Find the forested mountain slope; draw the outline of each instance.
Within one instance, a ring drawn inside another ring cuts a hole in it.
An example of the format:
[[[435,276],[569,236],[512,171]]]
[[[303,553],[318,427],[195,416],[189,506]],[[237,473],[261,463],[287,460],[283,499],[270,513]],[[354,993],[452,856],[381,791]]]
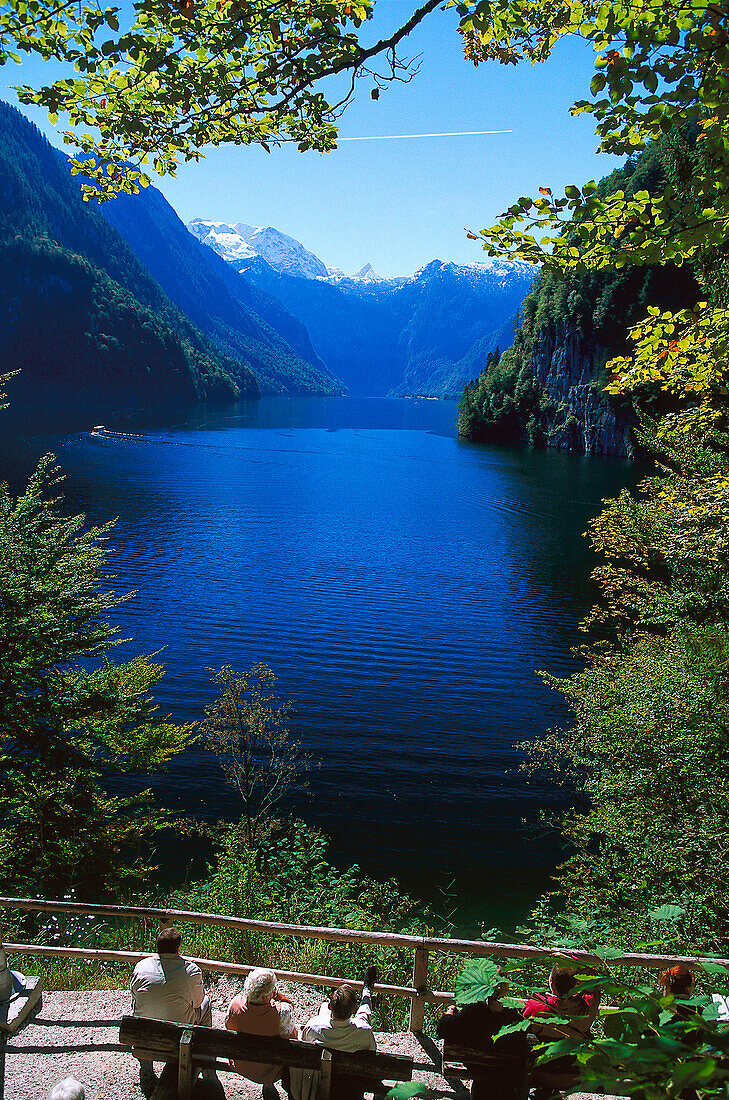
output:
[[[624,399],[611,398],[604,393],[607,360],[628,351],[627,328],[646,314],[650,305],[672,310],[692,305],[701,295],[690,267],[632,267],[570,275],[541,274],[523,304],[514,345],[500,356],[488,355],[478,377],[464,388],[459,409],[459,433],[476,440],[555,446],[583,453],[632,455],[634,411]],[[597,190],[605,196],[622,187],[628,197],[643,189],[652,192],[665,186],[667,150],[659,142],[603,180]]]
[[[134,253],[179,308],[227,355],[240,359],[252,369],[263,393],[341,393],[345,386],[326,369],[312,347],[306,328],[273,297],[249,283],[215,253],[201,244],[187,229],[159,191],[151,186],[135,196],[123,195],[98,207],[105,218],[120,233]]]
[[[13,387],[13,401],[71,402],[89,398],[101,412],[124,404],[161,399],[193,400],[199,398],[230,400],[242,395],[256,396],[260,390],[249,367],[221,353],[169,300],[117,233],[93,207],[82,202],[78,186],[61,157],[30,122],[10,106],[0,103],[0,361],[3,370],[22,370]]]

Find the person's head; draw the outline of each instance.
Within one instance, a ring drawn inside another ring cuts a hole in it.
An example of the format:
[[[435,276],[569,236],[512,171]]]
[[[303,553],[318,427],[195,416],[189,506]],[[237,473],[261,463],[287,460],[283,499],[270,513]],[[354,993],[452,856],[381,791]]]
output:
[[[158,935],[156,941],[156,950],[159,955],[168,954],[178,954],[181,943],[181,935],[178,929],[174,926],[170,926],[161,930]]]
[[[329,1007],[334,1018],[340,1020],[346,1020],[350,1018],[356,1010],[359,1004],[360,997],[358,992],[351,984],[344,983],[334,990],[329,1000]]]
[[[694,980],[692,972],[683,964],[678,964],[661,973],[659,977],[659,985],[666,995],[671,994],[675,996],[685,996],[689,994],[693,988]]]
[[[552,968],[549,979],[549,988],[554,995],[561,998],[567,997],[573,989],[575,985],[575,980],[574,969],[556,964]]]
[[[246,977],[243,988],[243,995],[247,1004],[267,1004],[270,1000],[277,987],[276,975],[271,969],[257,968],[250,972]]]
[[[69,1077],[55,1084],[50,1093],[48,1100],[85,1100],[85,1089],[75,1078]]]

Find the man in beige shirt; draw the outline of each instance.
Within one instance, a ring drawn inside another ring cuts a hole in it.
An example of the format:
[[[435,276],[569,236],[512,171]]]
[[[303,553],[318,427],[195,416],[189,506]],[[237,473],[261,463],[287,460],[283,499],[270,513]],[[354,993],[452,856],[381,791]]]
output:
[[[156,953],[140,961],[135,967],[131,983],[134,1016],[185,1024],[212,1026],[212,1011],[210,1001],[204,990],[201,970],[197,965],[180,956],[181,935],[176,927],[168,927],[161,931],[156,940]],[[157,1079],[151,1062],[140,1061],[140,1085],[146,1098],[151,1095]]]

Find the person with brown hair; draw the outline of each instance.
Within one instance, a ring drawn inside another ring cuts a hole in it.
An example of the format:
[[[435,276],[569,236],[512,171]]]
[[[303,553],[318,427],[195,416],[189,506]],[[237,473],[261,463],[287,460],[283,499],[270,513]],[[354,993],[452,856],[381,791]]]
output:
[[[585,1038],[590,1035],[592,1025],[597,1017],[600,1001],[600,993],[584,992],[574,993],[576,982],[573,968],[555,963],[549,977],[549,993],[537,995],[527,1000],[521,1015],[533,1021],[532,1029],[541,1040],[556,1040],[570,1038]],[[579,1075],[578,1063],[573,1055],[568,1054],[550,1061],[549,1068],[554,1072],[570,1075],[577,1079]],[[556,1090],[548,1087],[535,1088],[535,1100],[546,1100],[557,1095]],[[539,1017],[559,1016],[568,1018],[565,1022],[542,1023]]]
[[[556,1015],[570,1017],[569,1025],[540,1025],[540,1035],[546,1038],[564,1038],[567,1028],[572,1036],[578,1033],[588,1034],[597,1016],[600,1002],[600,994],[591,992],[573,993],[576,982],[574,969],[556,963],[552,969],[549,979],[549,993],[537,995],[527,1000],[522,1015],[526,1018],[535,1018]]]
[[[659,974],[658,983],[665,995],[673,995],[677,997],[690,997],[693,990],[694,982],[694,974],[683,964],[678,964]]]
[[[359,1050],[376,1050],[376,1045],[371,1024],[372,998],[373,987],[378,979],[378,968],[373,965],[367,969],[361,999],[354,986],[344,983],[335,989],[327,1002],[323,1002],[316,1016],[309,1020],[302,1031],[302,1040],[309,1042],[318,1042],[330,1049],[351,1052]]]
[[[693,973],[683,964],[677,964],[660,973],[658,983],[664,995],[672,995],[677,998],[689,998],[693,992],[695,979]],[[694,1007],[679,1002],[675,1006],[676,1019],[683,1020],[689,1019],[696,1011]],[[686,1088],[680,1094],[681,1100],[698,1100],[699,1095],[695,1088]],[[690,1045],[699,1042],[701,1037],[699,1031],[692,1034],[685,1034],[681,1036],[682,1041]]]
[[[156,939],[156,953],[140,961],[135,967],[131,981],[133,1012],[135,1016],[184,1024],[212,1026],[212,1008],[203,986],[202,972],[196,964],[180,956],[181,934],[176,927],[170,926],[161,930]],[[140,1060],[140,1086],[145,1096],[150,1096],[157,1080],[152,1063]]]

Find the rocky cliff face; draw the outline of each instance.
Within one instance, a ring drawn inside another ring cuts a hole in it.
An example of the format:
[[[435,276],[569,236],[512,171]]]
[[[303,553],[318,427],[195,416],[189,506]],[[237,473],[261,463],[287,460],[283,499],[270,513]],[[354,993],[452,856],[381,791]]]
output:
[[[548,398],[551,408],[545,410],[547,423],[546,440],[548,445],[581,453],[633,457],[632,427],[635,419],[630,410],[618,405],[603,393],[596,376],[608,356],[604,348],[589,344],[576,329],[559,325],[546,328],[539,336],[531,354],[530,366]]]

